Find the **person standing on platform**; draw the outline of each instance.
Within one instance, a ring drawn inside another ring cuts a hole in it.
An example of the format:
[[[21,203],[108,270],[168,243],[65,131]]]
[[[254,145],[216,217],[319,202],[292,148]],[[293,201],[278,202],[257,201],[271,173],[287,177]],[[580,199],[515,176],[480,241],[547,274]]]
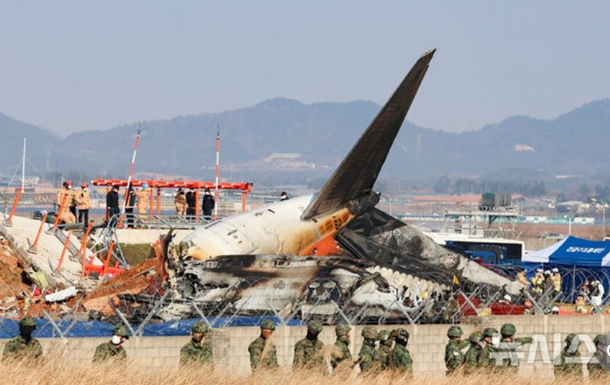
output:
[[[78,206],[78,222],[87,225],[89,222],[89,212],[91,205],[91,201],[87,183],[81,183],[81,191],[76,193],[76,199]]]
[[[109,221],[114,227],[118,221],[118,215],[120,214],[119,201],[119,186],[112,186],[111,191],[107,194],[106,201],[107,209]]]
[[[190,188],[190,189],[186,194],[187,210],[186,208],[187,220],[192,221],[196,220],[195,219],[195,210],[197,203],[197,195],[194,188]]]
[[[212,210],[214,210],[215,206],[215,200],[213,196],[211,194],[210,189],[205,188],[205,191],[202,204],[202,209],[205,219],[210,220],[211,220],[212,216]]]

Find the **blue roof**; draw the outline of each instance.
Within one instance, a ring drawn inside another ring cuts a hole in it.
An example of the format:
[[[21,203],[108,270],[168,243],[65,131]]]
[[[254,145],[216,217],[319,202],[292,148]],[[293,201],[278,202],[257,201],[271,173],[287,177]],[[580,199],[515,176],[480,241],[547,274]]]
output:
[[[546,263],[557,265],[582,266],[589,267],[603,267],[610,266],[610,242],[602,241],[594,241],[582,239],[571,236],[547,248],[534,252],[526,254],[523,258],[523,262]]]

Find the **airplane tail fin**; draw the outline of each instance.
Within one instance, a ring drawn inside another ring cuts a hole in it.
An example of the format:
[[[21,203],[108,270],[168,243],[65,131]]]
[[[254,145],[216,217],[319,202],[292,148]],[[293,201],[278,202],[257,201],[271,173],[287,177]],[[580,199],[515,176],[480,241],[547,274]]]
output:
[[[371,191],[393,143],[424,77],[435,51],[434,49],[425,53],[415,64],[390,98],[324,186],[320,192],[303,213],[301,220],[307,220],[337,210],[350,201],[368,195]]]

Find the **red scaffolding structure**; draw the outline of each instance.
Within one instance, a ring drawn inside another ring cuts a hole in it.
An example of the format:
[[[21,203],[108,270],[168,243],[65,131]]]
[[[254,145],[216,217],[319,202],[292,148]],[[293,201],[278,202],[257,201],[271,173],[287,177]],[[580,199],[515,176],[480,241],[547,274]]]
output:
[[[216,182],[190,181],[178,181],[156,180],[144,180],[132,179],[131,183],[133,187],[140,187],[146,183],[152,189],[157,189],[156,202],[155,202],[155,194],[150,194],[150,213],[152,214],[155,209],[155,203],[156,203],[156,212],[159,216],[161,212],[161,189],[168,188],[177,189],[175,188],[196,189],[196,196],[195,215],[198,215],[199,209],[199,193],[200,189],[212,189],[216,187]],[[242,211],[246,211],[247,194],[252,192],[253,184],[249,182],[239,182],[235,183],[225,182],[220,182],[217,189],[232,190],[241,190],[242,196]],[[105,186],[108,192],[112,186],[125,187],[129,184],[127,179],[96,179],[92,181],[92,185],[97,186]]]

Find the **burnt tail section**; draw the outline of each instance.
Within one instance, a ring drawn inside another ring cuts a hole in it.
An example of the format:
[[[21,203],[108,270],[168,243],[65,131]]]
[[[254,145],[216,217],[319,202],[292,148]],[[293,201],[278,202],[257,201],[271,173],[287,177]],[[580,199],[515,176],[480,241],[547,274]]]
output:
[[[435,50],[431,50],[423,55],[415,64],[383,108],[376,117],[322,189],[315,199],[304,212],[301,219],[306,220],[337,210],[350,201],[370,194],[374,184],[385,161],[396,136],[403,122],[427,70]]]

